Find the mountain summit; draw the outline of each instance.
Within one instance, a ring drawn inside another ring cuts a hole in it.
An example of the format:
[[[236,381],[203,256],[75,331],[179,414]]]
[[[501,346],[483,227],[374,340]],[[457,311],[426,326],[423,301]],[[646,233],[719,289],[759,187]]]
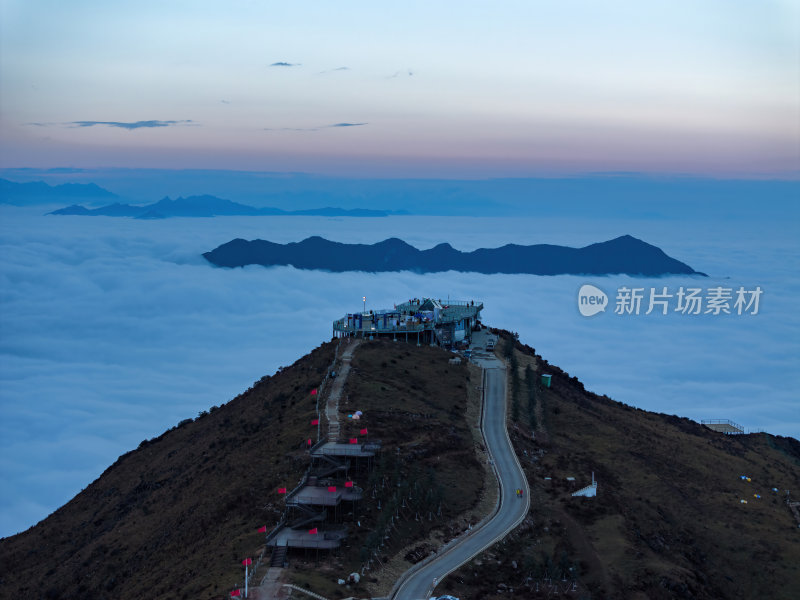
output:
[[[516,530],[441,581],[437,594],[451,594],[464,600],[548,598],[568,585],[576,597],[669,599],[797,598],[800,593],[798,530],[786,492],[800,487],[800,442],[763,433],[728,437],[685,418],[643,411],[586,391],[580,381],[551,364],[508,332],[493,330],[499,338],[494,354],[508,365],[508,435],[530,486],[531,510]],[[58,598],[135,599],[161,596],[223,600],[242,581],[242,560],[264,552],[264,534],[278,522],[284,503],[280,490],[296,486],[308,464],[307,438],[315,434],[317,389],[343,355],[331,341],[223,405],[186,420],[121,457],[74,499],[28,531],[0,540],[0,598]],[[335,554],[291,551],[281,579],[329,598],[386,596],[397,575],[472,527],[493,510],[497,492],[486,450],[479,435],[481,370],[474,365],[454,362],[452,353],[430,346],[381,340],[361,342],[353,354],[339,410],[343,438],[376,434],[383,446],[369,473],[349,473],[366,493],[356,512],[331,514],[330,519],[351,529],[346,542]],[[367,573],[349,593],[336,581],[352,572]],[[596,497],[576,497],[575,492],[596,481]],[[377,549],[380,562],[368,560]]]

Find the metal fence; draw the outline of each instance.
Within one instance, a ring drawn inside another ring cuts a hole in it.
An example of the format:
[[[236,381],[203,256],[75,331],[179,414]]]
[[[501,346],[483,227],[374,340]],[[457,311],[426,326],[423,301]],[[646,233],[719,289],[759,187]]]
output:
[[[744,434],[746,429],[742,426],[728,419],[708,419],[706,420],[701,420],[701,424],[704,425],[709,426],[710,429],[729,434]]]

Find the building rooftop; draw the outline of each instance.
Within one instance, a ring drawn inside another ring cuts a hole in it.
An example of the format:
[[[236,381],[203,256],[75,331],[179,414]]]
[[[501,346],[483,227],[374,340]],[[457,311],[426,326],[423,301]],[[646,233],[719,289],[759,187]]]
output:
[[[287,505],[292,505],[299,504],[321,506],[336,506],[342,501],[356,501],[361,499],[363,495],[361,488],[349,488],[341,486],[333,486],[336,490],[330,491],[327,486],[313,485],[307,485],[302,488],[295,494],[291,498],[287,498]]]
[[[376,451],[380,449],[380,442],[365,442],[356,444],[329,442],[324,443],[311,449],[311,456],[321,456],[325,455],[329,456],[350,457],[371,457],[375,455]]]
[[[300,548],[335,549],[339,547],[341,543],[347,536],[347,528],[343,526],[332,526],[322,526],[317,528],[318,533],[310,533],[311,530],[307,528],[294,529],[286,528],[281,529],[272,539],[267,542],[267,546],[282,546]]]
[[[462,341],[465,337],[470,338],[469,331],[477,325],[483,305],[480,301],[462,301],[427,298],[414,298],[396,305],[392,308],[349,313],[333,322],[333,336],[348,336],[369,337],[390,334],[396,338],[398,334],[406,335],[426,333],[424,341],[444,345]]]

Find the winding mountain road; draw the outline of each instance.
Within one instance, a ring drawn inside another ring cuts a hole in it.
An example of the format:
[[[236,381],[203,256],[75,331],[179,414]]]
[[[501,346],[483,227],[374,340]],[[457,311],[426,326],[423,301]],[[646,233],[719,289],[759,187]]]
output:
[[[488,356],[478,355],[475,360],[483,369],[483,408],[481,428],[500,486],[499,507],[491,519],[439,550],[435,558],[412,567],[398,580],[390,597],[394,600],[428,600],[436,586],[444,577],[479,553],[504,537],[524,519],[530,507],[530,496],[527,481],[511,445],[506,428],[506,366],[490,352]],[[519,499],[514,491],[519,488],[523,490],[523,497]],[[480,338],[475,340],[476,345],[480,345],[486,334],[481,333]]]

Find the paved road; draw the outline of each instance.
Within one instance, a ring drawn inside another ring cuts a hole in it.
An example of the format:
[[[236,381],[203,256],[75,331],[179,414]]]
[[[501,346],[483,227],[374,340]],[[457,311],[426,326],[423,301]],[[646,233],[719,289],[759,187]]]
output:
[[[512,448],[505,426],[506,371],[503,363],[491,355],[479,355],[475,360],[484,367],[484,408],[482,428],[489,452],[494,461],[496,473],[500,481],[501,493],[499,509],[492,519],[442,550],[437,558],[420,568],[413,568],[404,574],[393,596],[392,600],[417,600],[429,598],[437,584],[448,574],[497,541],[503,538],[523,520],[529,508],[530,498],[527,481]],[[519,499],[514,492],[518,487],[524,491],[523,499]],[[479,347],[484,339],[482,334],[473,344]]]

